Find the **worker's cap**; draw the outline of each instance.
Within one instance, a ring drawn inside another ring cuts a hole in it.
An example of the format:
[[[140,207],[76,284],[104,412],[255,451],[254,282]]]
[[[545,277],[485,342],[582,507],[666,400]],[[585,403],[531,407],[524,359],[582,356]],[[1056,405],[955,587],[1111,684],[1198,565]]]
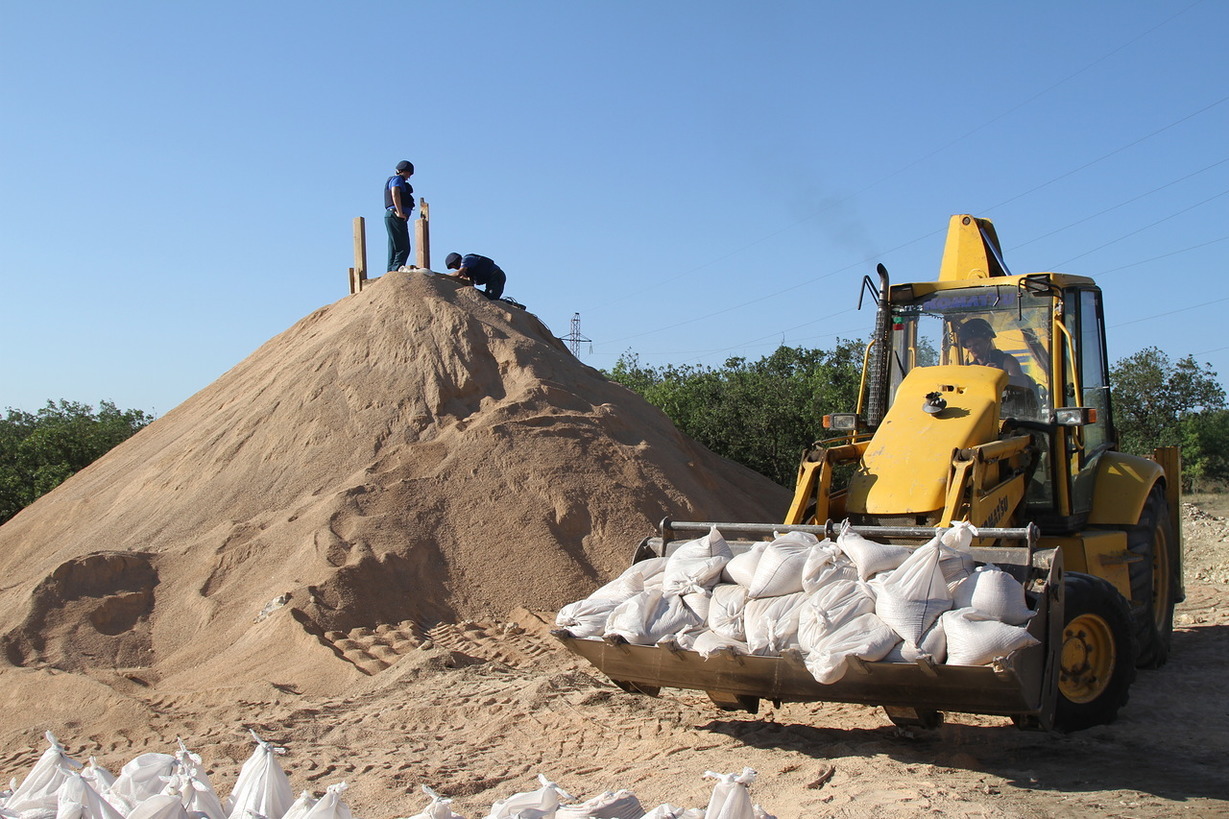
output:
[[[397,163],[395,167],[396,172],[401,173],[399,172],[410,171],[412,174],[415,168],[411,162],[404,160]]]
[[[958,331],[958,336],[961,342],[974,338],[986,338],[991,339],[996,337],[996,334],[989,323],[985,319],[977,318],[973,318],[964,322],[960,327]]]
[[[453,252],[448,254],[445,260],[446,269],[458,269],[461,267],[462,257],[459,253]]]

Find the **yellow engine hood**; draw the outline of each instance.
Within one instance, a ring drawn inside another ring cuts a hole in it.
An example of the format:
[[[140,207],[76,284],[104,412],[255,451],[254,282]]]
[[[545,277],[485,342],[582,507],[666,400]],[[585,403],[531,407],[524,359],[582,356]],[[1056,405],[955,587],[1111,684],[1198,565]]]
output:
[[[922,514],[942,509],[954,450],[992,441],[998,438],[1000,396],[1007,381],[1006,373],[993,367],[947,365],[912,369],[900,385],[890,408],[869,444],[849,485],[846,507],[850,513],[876,515]],[[933,415],[924,411],[928,394],[938,392],[948,406]]]

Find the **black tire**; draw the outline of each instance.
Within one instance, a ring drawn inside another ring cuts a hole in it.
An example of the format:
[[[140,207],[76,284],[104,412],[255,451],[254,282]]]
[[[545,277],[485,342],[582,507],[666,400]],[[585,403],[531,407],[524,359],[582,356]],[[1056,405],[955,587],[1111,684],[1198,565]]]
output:
[[[1058,655],[1059,675],[1054,728],[1060,731],[1069,732],[1112,722],[1128,700],[1130,686],[1135,677],[1135,660],[1131,630],[1131,616],[1129,604],[1108,580],[1070,571],[1064,575],[1064,610],[1062,640]]]
[[[1174,608],[1178,590],[1176,539],[1174,535],[1168,502],[1162,485],[1156,484],[1150,492],[1137,524],[1127,530],[1128,549],[1136,559],[1129,565],[1133,633],[1138,647],[1137,665],[1143,668],[1158,668],[1167,661],[1171,642]]]

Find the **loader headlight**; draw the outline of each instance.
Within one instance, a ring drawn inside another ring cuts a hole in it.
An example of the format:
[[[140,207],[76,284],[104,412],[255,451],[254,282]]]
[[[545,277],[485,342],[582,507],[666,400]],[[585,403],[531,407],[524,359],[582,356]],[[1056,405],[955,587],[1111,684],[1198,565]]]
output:
[[[835,414],[828,414],[823,416],[823,428],[838,431],[857,431],[859,427],[859,419],[857,413],[839,413]]]
[[[1054,424],[1061,426],[1081,426],[1096,423],[1097,419],[1097,413],[1096,408],[1080,407],[1055,408],[1054,415]]]

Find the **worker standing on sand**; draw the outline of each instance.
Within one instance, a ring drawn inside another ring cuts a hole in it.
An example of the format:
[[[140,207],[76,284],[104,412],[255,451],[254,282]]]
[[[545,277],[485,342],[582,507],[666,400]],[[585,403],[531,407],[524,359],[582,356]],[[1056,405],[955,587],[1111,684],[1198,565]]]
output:
[[[408,262],[410,249],[410,243],[408,219],[415,203],[412,186],[407,182],[414,172],[414,167],[411,162],[403,160],[396,165],[395,174],[386,181],[384,189],[385,223],[388,236],[388,272],[396,271]]]
[[[484,295],[489,299],[494,300],[501,298],[506,282],[505,272],[489,258],[475,254],[467,254],[463,257],[454,251],[448,255],[445,262],[447,268],[456,272],[443,274],[452,277],[467,280],[475,286],[485,285]]]

